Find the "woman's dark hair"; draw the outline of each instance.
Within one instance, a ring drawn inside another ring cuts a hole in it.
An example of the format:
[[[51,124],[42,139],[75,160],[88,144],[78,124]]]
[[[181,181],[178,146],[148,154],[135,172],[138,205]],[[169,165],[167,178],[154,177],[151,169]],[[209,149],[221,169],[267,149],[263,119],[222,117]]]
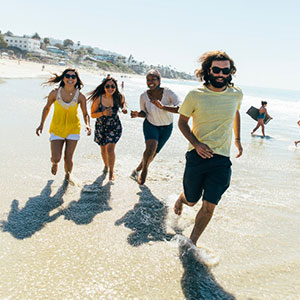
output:
[[[105,94],[105,90],[104,88],[107,82],[109,81],[113,81],[113,82],[116,87],[114,94],[112,95],[114,104],[114,106],[117,106],[122,108],[124,107],[124,103],[122,103],[122,99],[123,95],[119,92],[117,83],[116,79],[115,79],[111,77],[108,77],[104,79],[100,85],[99,85],[92,91],[87,94],[88,96],[88,100],[93,101],[101,95]]]
[[[61,75],[53,74],[54,76],[52,77],[47,81],[42,84],[47,85],[51,85],[56,83],[60,83],[59,84],[60,87],[64,87],[65,83],[64,83],[63,79],[65,76],[65,74],[71,71],[72,72],[74,72],[77,78],[77,81],[75,85],[75,88],[78,88],[79,90],[83,87],[83,83],[82,82],[77,71],[76,70],[71,68],[66,68]]]
[[[204,85],[207,86],[209,85],[209,74],[211,66],[213,61],[227,61],[227,59],[230,63],[230,74],[228,79],[228,83],[231,87],[235,84],[231,83],[232,77],[236,72],[236,68],[234,64],[234,61],[228,56],[226,52],[220,51],[210,51],[205,53],[199,58],[198,62],[202,63],[201,64],[201,68],[196,70],[195,71],[195,75],[200,81],[204,81]]]
[[[262,106],[267,105],[267,101],[261,101],[261,104]]]

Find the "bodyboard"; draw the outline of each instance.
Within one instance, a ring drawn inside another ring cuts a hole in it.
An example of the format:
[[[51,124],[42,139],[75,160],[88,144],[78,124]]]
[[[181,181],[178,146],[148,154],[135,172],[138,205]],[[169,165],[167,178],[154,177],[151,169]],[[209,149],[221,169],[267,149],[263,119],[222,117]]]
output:
[[[251,106],[246,113],[252,118],[256,121],[257,121],[257,118],[259,114],[259,109],[255,108],[256,107]],[[264,124],[267,124],[271,119],[269,117],[265,116],[264,120]]]

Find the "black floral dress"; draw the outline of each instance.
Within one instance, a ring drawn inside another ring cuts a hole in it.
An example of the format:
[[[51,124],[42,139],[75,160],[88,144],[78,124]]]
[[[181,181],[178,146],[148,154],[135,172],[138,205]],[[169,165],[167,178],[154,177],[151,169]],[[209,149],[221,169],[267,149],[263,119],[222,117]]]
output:
[[[118,113],[119,106],[115,105],[112,108],[112,115],[110,116],[103,116],[101,117],[96,119],[95,128],[95,132],[94,141],[101,146],[104,146],[108,144],[108,143],[112,143],[116,144],[120,138],[122,133],[122,126],[119,118]],[[106,109],[109,108],[102,104],[102,96],[100,96],[100,102],[99,111],[102,112]]]

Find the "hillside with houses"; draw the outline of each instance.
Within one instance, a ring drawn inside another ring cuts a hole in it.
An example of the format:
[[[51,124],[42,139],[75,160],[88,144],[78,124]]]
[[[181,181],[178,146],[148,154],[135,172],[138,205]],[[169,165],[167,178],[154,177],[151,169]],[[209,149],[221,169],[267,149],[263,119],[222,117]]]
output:
[[[46,37],[42,39],[37,32],[31,36],[28,35],[18,36],[9,31],[3,34],[0,30],[0,55],[5,55],[11,58],[22,59],[44,63],[77,67],[85,67],[89,68],[115,72],[144,75],[150,68],[155,68],[159,70],[163,77],[167,78],[178,79],[193,80],[195,77],[184,72],[180,72],[170,66],[157,65],[157,66],[145,64],[134,59],[133,54],[128,57],[124,55],[86,45],[81,45],[80,41],[75,42],[69,39],[61,40]]]

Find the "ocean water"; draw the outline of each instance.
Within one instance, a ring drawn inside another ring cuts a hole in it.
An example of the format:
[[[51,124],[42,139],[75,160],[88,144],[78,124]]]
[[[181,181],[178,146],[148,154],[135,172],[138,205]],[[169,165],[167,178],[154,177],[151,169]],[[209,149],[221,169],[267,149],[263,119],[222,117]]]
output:
[[[129,115],[120,115],[123,126],[123,135],[116,147],[116,180],[112,184],[102,172],[103,167],[99,147],[83,131],[75,153],[73,174],[76,181],[75,187],[63,182],[63,163],[59,164],[58,176],[51,175],[49,136],[48,132],[52,111],[48,116],[42,136],[37,138],[35,130],[39,123],[46,96],[52,88],[41,87],[42,79],[12,79],[0,84],[0,156],[0,184],[1,194],[0,217],[1,224],[0,239],[0,299],[207,299],[280,299],[300,299],[300,257],[299,253],[300,239],[299,233],[300,223],[299,185],[300,151],[294,145],[294,140],[300,140],[300,132],[297,123],[300,112],[300,92],[249,87],[242,87],[245,96],[241,107],[242,127],[241,134],[244,153],[239,159],[234,158],[237,152],[232,146],[233,171],[231,185],[220,202],[211,221],[198,243],[198,248],[192,246],[187,238],[191,231],[200,203],[193,208],[185,207],[181,218],[173,214],[173,205],[182,189],[182,180],[187,142],[177,127],[178,116],[174,115],[174,128],[172,136],[150,167],[146,184],[142,187],[128,177],[140,161],[144,148],[142,129],[142,119],[131,119]],[[267,138],[253,137],[249,134],[256,124],[245,112],[252,105],[258,107],[261,100],[268,100],[268,112],[273,118],[266,127]],[[124,94],[130,110],[139,110],[139,95],[147,88],[143,77],[118,77],[118,82],[125,81]],[[162,85],[172,89],[183,99],[187,92],[199,83],[186,81],[164,80]],[[82,93],[86,93],[97,85],[102,78],[95,75],[83,75],[82,79],[85,85]]]

